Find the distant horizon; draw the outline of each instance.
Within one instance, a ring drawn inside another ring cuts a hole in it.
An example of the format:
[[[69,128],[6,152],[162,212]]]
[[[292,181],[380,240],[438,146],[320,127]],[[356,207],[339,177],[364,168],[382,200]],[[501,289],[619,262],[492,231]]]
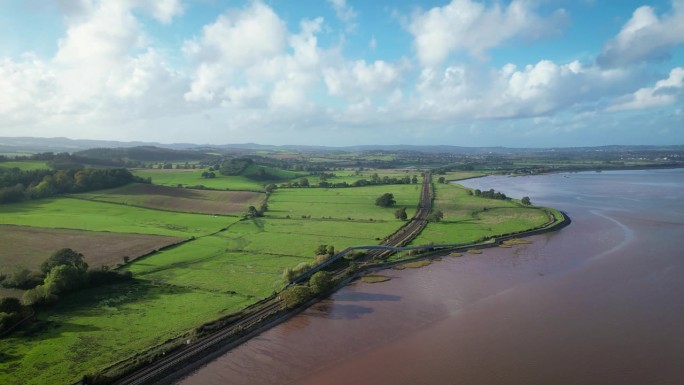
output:
[[[639,2],[486,0],[418,0],[365,2],[357,0],[237,0],[229,2],[186,0],[75,0],[0,2],[0,136],[73,137],[101,140],[189,143],[260,143],[341,146],[368,145],[372,143],[524,148],[582,147],[620,143],[624,145],[661,145],[684,142],[684,0],[654,0]]]
[[[134,140],[126,141],[102,139],[76,139],[62,136],[48,137],[12,136],[0,137],[0,140],[9,138],[14,139],[41,140],[65,140],[75,142],[106,142],[126,144],[149,145],[176,146],[195,146],[199,147],[206,146],[250,146],[250,145],[262,147],[317,147],[338,149],[358,147],[445,147],[468,148],[476,149],[481,148],[527,149],[537,150],[546,149],[598,148],[605,147],[671,147],[684,146],[684,144],[616,144],[587,145],[583,146],[559,146],[537,147],[522,147],[499,145],[469,146],[446,144],[416,144],[400,143],[396,144],[378,143],[343,145],[336,146],[332,145],[316,144],[312,145],[302,144],[273,144],[252,142],[218,143],[169,142]],[[16,147],[19,145],[7,144],[0,142],[0,146]]]

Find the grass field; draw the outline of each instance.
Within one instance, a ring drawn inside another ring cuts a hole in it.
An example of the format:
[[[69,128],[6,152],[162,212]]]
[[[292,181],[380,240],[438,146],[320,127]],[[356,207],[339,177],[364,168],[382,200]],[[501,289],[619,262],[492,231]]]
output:
[[[466,189],[459,185],[451,184],[436,184],[434,207],[445,213],[442,221],[437,223],[431,222],[414,241],[412,245],[418,245],[432,243],[438,244],[447,243],[461,243],[472,242],[486,236],[498,235],[533,228],[541,225],[549,221],[547,215],[543,210],[532,207],[523,207],[515,202],[481,198],[467,195]]]
[[[104,367],[162,342],[171,337],[178,336],[209,319],[214,319],[247,305],[251,302],[239,296],[143,281],[97,288],[71,295],[68,301],[61,301],[53,308],[39,312],[37,320],[30,325],[0,341],[0,384],[69,384],[78,381],[85,374]]]
[[[0,205],[0,224],[8,224],[52,228],[59,228],[126,233],[152,234],[179,237],[201,236],[217,231],[240,219],[235,217],[215,217],[208,215],[170,212],[132,207],[123,205],[66,198],[49,198],[19,203]]]
[[[50,169],[46,162],[40,161],[10,161],[6,162],[0,162],[0,168],[18,168],[22,170]]]
[[[105,265],[112,266],[123,262],[123,257],[128,256],[132,260],[140,256],[167,245],[179,242],[182,238],[164,236],[102,232],[31,227],[7,225],[0,225],[0,272],[11,272],[14,266],[20,265],[30,269],[38,269],[40,265],[51,254],[55,251],[62,248],[71,248],[83,254],[90,267],[96,267]]]
[[[267,174],[272,177],[264,179],[255,178],[257,171],[260,166],[251,165],[241,175],[235,176],[224,176],[215,170],[216,178],[201,178],[202,173],[208,171],[207,169],[199,170],[186,170],[182,169],[176,170],[155,170],[143,169],[133,170],[134,175],[146,178],[151,178],[153,184],[176,187],[179,186],[193,186],[202,185],[208,188],[226,190],[236,190],[259,191],[263,190],[263,185],[271,183],[281,183],[304,176],[305,174],[285,170],[281,170],[268,167],[263,167]]]
[[[118,203],[135,206],[171,211],[195,213],[239,215],[246,213],[248,206],[252,205],[258,208],[265,200],[265,194],[247,191],[227,191],[197,190],[146,184],[130,184],[122,187],[94,192],[72,195],[75,198],[106,202]]]
[[[410,185],[387,185],[332,189],[310,188],[279,189],[270,196],[269,203],[269,210],[266,216],[299,218],[304,215],[313,218],[331,217],[337,219],[372,220],[398,221],[394,218],[394,211],[400,207],[406,207],[409,218],[415,213],[420,193],[420,184]],[[375,200],[384,193],[392,193],[397,201],[395,207],[386,208],[375,206]]]

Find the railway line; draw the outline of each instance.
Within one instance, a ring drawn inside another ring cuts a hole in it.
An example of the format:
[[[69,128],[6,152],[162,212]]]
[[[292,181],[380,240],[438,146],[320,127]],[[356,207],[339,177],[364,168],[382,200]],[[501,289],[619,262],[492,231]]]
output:
[[[248,308],[244,316],[231,324],[195,341],[188,340],[185,347],[164,355],[159,359],[113,382],[118,385],[139,385],[156,383],[219,349],[224,348],[226,343],[237,345],[251,336],[243,334],[247,330],[254,330],[250,333],[256,334],[271,321],[275,325],[280,318],[284,319],[292,314],[282,313],[281,304],[277,296],[272,296]],[[424,175],[418,209],[412,219],[381,243],[381,246],[400,247],[405,245],[415,238],[426,225],[432,204],[432,186],[430,172]],[[343,257],[352,247],[337,254],[327,262],[297,278],[293,282],[302,282],[316,272]],[[378,249],[368,251],[361,261],[363,263],[386,258],[395,251]],[[344,267],[331,272],[335,274],[342,274]]]

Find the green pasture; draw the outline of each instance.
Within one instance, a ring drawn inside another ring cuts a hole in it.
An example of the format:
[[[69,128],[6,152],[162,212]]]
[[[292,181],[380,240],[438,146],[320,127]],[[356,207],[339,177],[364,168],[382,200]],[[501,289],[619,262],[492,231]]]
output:
[[[449,184],[436,184],[434,208],[440,210],[445,214],[443,220],[436,223],[432,221],[412,243],[412,245],[418,245],[432,243],[438,244],[449,243],[465,243],[475,241],[483,237],[504,234],[534,228],[548,222],[548,217],[545,211],[534,207],[525,207],[514,201],[507,201],[481,198],[467,195],[465,188],[459,185]]]
[[[46,162],[42,161],[8,161],[6,162],[0,162],[0,168],[18,168],[25,171],[43,169],[50,169]]]
[[[299,218],[305,216],[317,219],[331,217],[335,219],[371,220],[397,221],[394,216],[395,210],[400,207],[406,207],[409,218],[415,213],[419,199],[421,184],[405,185],[387,185],[331,189],[313,188],[301,188],[279,189],[274,192],[269,199],[269,211],[265,214],[269,217],[284,217]],[[375,200],[384,193],[392,193],[398,203],[393,207],[384,208],[375,205]]]
[[[134,282],[98,288],[73,294],[58,303],[55,307],[40,311],[36,321],[21,330],[0,340],[0,384],[69,384],[80,380],[84,374],[97,370],[182,334],[206,321],[218,318],[248,305],[250,301],[241,296],[176,286],[142,280]]]
[[[20,203],[0,205],[0,223],[39,227],[72,229],[165,235],[182,237],[199,236],[215,232],[235,222],[240,218],[233,217],[217,217],[209,215],[169,212],[128,206],[124,205],[83,200],[62,197],[29,201]]]

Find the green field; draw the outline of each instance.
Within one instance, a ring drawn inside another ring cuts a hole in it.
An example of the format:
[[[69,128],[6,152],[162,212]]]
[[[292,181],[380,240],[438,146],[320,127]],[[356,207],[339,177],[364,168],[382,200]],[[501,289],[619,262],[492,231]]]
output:
[[[181,237],[200,236],[215,232],[233,223],[239,219],[234,217],[216,217],[209,215],[205,215],[170,212],[132,207],[123,205],[67,198],[49,198],[19,203],[0,205],[0,224],[9,224],[53,228],[59,228],[115,232],[165,235]]]
[[[209,169],[196,170],[172,169],[167,170],[151,169],[139,169],[133,170],[134,175],[144,178],[151,178],[153,184],[176,187],[181,186],[185,187],[202,185],[207,188],[226,190],[238,190],[259,191],[263,190],[263,185],[271,183],[282,183],[305,175],[305,173],[301,173],[267,167],[263,167],[270,177],[263,179],[256,178],[256,172],[260,166],[253,165],[248,167],[242,175],[234,176],[224,176],[215,170],[216,178],[202,178],[201,174]]]
[[[227,191],[199,190],[135,183],[117,188],[73,195],[74,198],[115,203],[171,211],[195,213],[235,215],[245,214],[249,205],[259,207],[265,200],[265,194],[246,191]]]
[[[436,184],[434,208],[440,210],[445,214],[443,220],[437,223],[431,222],[412,243],[412,245],[419,245],[432,243],[439,244],[472,242],[487,236],[499,235],[537,227],[548,222],[548,217],[545,211],[538,208],[522,206],[514,201],[487,199],[467,195],[467,189],[459,185],[453,184]]]
[[[0,162],[0,168],[18,168],[25,171],[30,170],[46,169],[50,169],[46,162],[42,161],[10,161],[6,162]]]
[[[299,218],[303,216],[311,216],[311,218],[326,218],[331,217],[335,219],[374,220],[396,221],[393,214],[398,207],[406,207],[410,218],[416,210],[420,192],[420,184],[410,185],[385,185],[335,189],[305,188],[279,189],[270,196],[268,216]],[[384,193],[392,193],[397,201],[395,207],[385,208],[375,205],[375,200]]]

